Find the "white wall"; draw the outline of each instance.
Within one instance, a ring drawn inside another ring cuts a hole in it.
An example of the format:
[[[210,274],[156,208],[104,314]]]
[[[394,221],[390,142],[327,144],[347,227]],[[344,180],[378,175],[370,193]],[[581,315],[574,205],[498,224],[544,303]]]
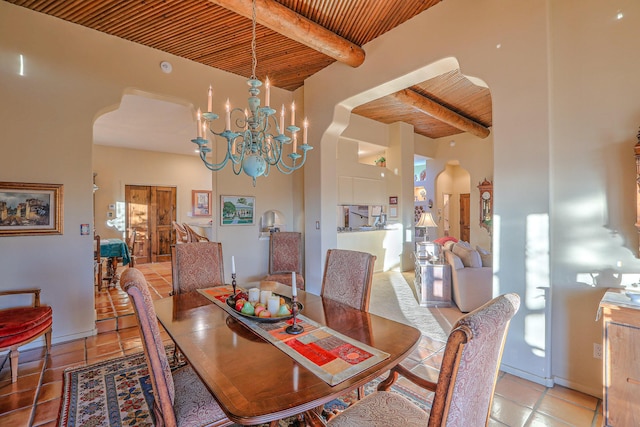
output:
[[[548,385],[555,381],[598,396],[601,392],[601,361],[591,357],[593,342],[600,342],[600,323],[593,321],[601,292],[577,280],[610,267],[637,281],[640,264],[635,256],[638,243],[635,228],[635,170],[632,147],[640,119],[638,66],[640,3],[630,0],[613,2],[559,0],[521,2],[452,0],[442,3],[366,45],[366,62],[356,70],[335,64],[306,80],[308,115],[323,124],[313,131],[313,137],[322,140],[321,150],[333,150],[338,131],[348,119],[344,110],[426,78],[430,64],[453,55],[464,73],[483,79],[491,89],[493,104],[494,176],[494,240],[496,293],[518,292],[522,299],[521,309],[512,323],[503,360],[503,369]],[[321,205],[332,199],[329,189],[333,184],[322,179],[332,168],[323,152],[306,171],[307,193],[321,194],[322,200],[313,204],[313,216],[328,222]],[[307,252],[326,250],[333,242],[331,235],[320,233]],[[552,286],[552,304],[547,304],[539,287]],[[622,22],[614,19],[618,9],[626,13]],[[447,34],[446,38],[433,39],[432,34]]]
[[[525,3],[517,2],[506,3],[498,0],[477,2],[453,1],[444,2],[389,32],[365,46],[367,57],[364,64],[355,70],[336,63],[311,77],[305,83],[306,99],[315,101],[306,103],[307,113],[320,125],[310,133],[320,142],[321,155],[314,158],[305,170],[306,194],[320,194],[320,201],[306,200],[309,220],[321,220],[325,227],[312,242],[307,241],[307,253],[321,253],[336,243],[331,233],[335,214],[323,212],[323,206],[333,206],[336,202],[331,190],[336,185],[325,177],[335,176],[334,166],[329,163],[330,154],[335,148],[337,135],[349,119],[345,112],[362,103],[426,79],[439,72],[447,58],[456,57],[463,73],[481,78],[491,88],[493,103],[496,195],[495,214],[507,218],[501,222],[503,240],[494,243],[502,247],[500,265],[505,266],[499,273],[499,292],[517,291],[522,295],[524,304],[517,318],[513,322],[504,359],[505,367],[544,383],[551,375],[549,371],[550,357],[533,351],[525,338],[525,324],[530,313],[528,304],[529,298],[539,298],[540,291],[525,287],[524,252],[526,237],[524,225],[528,212],[548,212],[548,103],[546,2],[541,0]],[[322,268],[307,263],[307,276],[318,277]],[[540,185],[533,189],[527,188],[527,198],[521,198],[522,190],[532,179]],[[447,38],[433,39],[433,34],[447,34]],[[525,122],[529,125],[524,133],[521,127]]]
[[[53,306],[53,342],[94,334],[93,236],[80,236],[80,224],[92,224],[93,122],[100,114],[118,103],[125,92],[135,89],[167,98],[181,99],[197,107],[206,101],[206,90],[211,83],[216,89],[216,97],[244,100],[248,97],[246,79],[94,31],[4,2],[0,2],[0,122],[3,154],[0,158],[0,181],[56,183],[64,184],[64,234],[60,236],[24,237],[0,237],[0,268],[3,272],[2,289],[42,287],[42,302]],[[257,219],[264,210],[277,209],[285,213],[289,221],[300,229],[303,219],[302,198],[294,193],[294,188],[302,189],[303,174],[283,175],[273,171],[268,178],[259,178],[256,188],[251,185],[251,179],[245,176],[236,177],[228,170],[213,176],[211,184],[214,194],[256,195]],[[217,227],[216,236],[223,244],[225,259],[235,254],[239,280],[255,280],[267,272],[267,241],[258,240],[258,222],[252,226]],[[271,97],[274,104],[289,103],[294,95],[301,108],[304,102],[301,91],[293,93],[273,87]],[[165,59],[173,63],[173,72],[167,75],[158,66]],[[159,168],[157,182],[169,182]],[[19,75],[20,54],[24,60],[24,75]],[[123,189],[124,183],[118,182],[113,188]],[[215,213],[220,200],[216,197]],[[98,179],[106,176],[103,170]]]

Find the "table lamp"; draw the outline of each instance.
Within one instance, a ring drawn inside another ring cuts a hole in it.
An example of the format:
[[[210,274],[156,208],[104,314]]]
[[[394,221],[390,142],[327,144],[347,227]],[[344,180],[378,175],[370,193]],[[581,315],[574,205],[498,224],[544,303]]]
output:
[[[420,217],[415,227],[422,227],[426,228],[425,232],[424,241],[418,244],[431,256],[432,261],[440,259],[440,245],[437,243],[428,241],[428,227],[438,227],[432,216],[431,212],[423,212]]]

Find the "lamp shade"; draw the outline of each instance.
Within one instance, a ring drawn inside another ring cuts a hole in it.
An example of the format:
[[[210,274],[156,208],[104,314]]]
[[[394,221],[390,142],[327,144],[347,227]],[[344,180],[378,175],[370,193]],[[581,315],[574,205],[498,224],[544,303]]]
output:
[[[418,223],[417,221],[416,227],[437,227],[437,225],[433,218],[431,213],[429,212],[423,212],[420,217]]]

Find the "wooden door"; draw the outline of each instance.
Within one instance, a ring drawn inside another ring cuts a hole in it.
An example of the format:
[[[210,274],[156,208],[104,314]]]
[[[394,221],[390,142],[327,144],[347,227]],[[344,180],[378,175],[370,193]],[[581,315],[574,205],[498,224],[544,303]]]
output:
[[[152,191],[151,203],[153,216],[154,227],[155,229],[152,235],[153,240],[152,257],[153,262],[164,262],[171,261],[171,246],[175,241],[172,231],[172,223],[176,218],[176,187],[155,187]]]
[[[470,241],[470,193],[460,194],[460,240],[468,242]]]
[[[174,242],[174,237],[171,231],[171,223],[176,217],[176,187],[164,187],[125,185],[126,225],[127,235],[131,230],[136,229],[136,263],[143,263],[170,261],[170,247]]]

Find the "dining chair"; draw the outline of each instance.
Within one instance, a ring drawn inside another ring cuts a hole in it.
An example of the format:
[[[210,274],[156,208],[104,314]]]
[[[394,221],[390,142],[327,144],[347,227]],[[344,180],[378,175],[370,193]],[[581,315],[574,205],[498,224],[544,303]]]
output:
[[[8,308],[0,310],[0,353],[9,350],[11,377],[11,383],[17,382],[19,352],[18,348],[35,340],[44,334],[47,355],[51,348],[52,318],[52,307],[40,304],[40,289],[24,289],[22,290],[10,290],[0,291],[0,296],[27,294],[33,294],[33,301],[31,306],[25,306]]]
[[[296,285],[300,290],[305,290],[303,274],[301,274],[302,256],[302,234],[299,232],[274,232],[270,234],[269,251],[269,273],[264,280],[269,281],[276,281],[292,287],[291,273],[296,271]]]
[[[103,275],[103,261],[101,255],[100,243],[101,241],[100,235],[96,234],[94,236],[94,282],[99,291],[102,287]]]
[[[232,424],[209,391],[189,365],[171,371],[170,366],[160,332],[152,299],[144,276],[137,268],[127,268],[120,279],[121,286],[129,295],[136,314],[143,345],[144,354],[148,367],[154,396],[153,407],[153,412],[155,419],[155,425],[163,425],[167,427],[182,426],[224,426]]]
[[[195,231],[192,227],[185,223],[181,224],[186,231],[188,235],[190,243],[191,242],[207,242],[210,240],[205,236],[201,235]]]
[[[185,228],[180,224],[175,221],[172,221],[172,225],[176,233],[176,244],[187,243],[191,241],[189,234]]]
[[[501,359],[510,321],[519,308],[521,298],[516,294],[512,293],[499,296],[459,319],[449,335],[445,348],[437,383],[426,380],[401,365],[392,368],[389,377],[378,385],[378,390],[352,405],[325,424],[332,427],[375,426],[389,426],[392,419],[393,425],[431,427],[440,426],[455,427],[484,426],[488,424]],[[431,409],[426,412],[399,394],[388,391],[399,375],[434,393]],[[306,414],[313,418],[315,426],[324,421],[315,413],[311,411]]]
[[[135,267],[136,265],[136,257],[135,253],[136,247],[136,243],[137,231],[134,229],[132,229],[129,234],[126,240],[126,244],[129,250],[130,254],[130,258],[129,267]]]
[[[218,242],[192,242],[173,245],[171,250],[173,292],[175,294],[192,291],[196,289],[222,285],[225,285],[223,263],[222,244]]]
[[[368,311],[369,305],[372,280],[376,256],[369,253],[349,250],[333,249],[329,249],[327,252],[321,292],[321,296],[338,301],[363,311]]]

